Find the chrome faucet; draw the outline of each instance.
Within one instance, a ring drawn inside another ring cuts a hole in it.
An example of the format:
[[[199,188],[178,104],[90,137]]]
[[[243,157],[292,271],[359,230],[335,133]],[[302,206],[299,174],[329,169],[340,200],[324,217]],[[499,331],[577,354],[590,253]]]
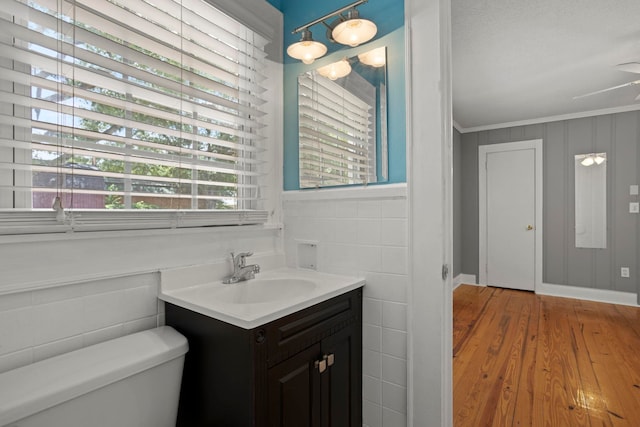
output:
[[[260,266],[256,264],[246,265],[246,258],[254,254],[251,252],[245,252],[235,255],[232,251],[231,255],[234,269],[232,275],[224,279],[223,283],[227,284],[231,284],[255,278],[255,273],[260,272]]]

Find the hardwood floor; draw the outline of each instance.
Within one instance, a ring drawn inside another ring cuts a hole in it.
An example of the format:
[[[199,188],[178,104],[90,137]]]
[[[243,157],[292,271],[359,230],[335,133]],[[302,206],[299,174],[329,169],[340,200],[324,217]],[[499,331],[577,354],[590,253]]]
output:
[[[561,427],[584,426],[640,426],[640,308],[537,295],[530,292],[462,285],[454,291],[453,381],[454,385],[454,427],[511,426],[540,426]]]

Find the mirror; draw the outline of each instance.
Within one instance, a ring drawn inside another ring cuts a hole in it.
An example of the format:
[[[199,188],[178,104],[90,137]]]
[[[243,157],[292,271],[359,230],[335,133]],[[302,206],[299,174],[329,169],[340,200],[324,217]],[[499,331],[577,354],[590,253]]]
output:
[[[606,174],[606,153],[576,154],[574,159],[575,179],[575,247],[580,248],[606,248],[607,235],[606,230]]]
[[[365,185],[369,183],[382,182],[388,180],[387,138],[386,47],[383,46],[303,73],[298,78],[299,167],[300,188],[313,188],[346,185]]]

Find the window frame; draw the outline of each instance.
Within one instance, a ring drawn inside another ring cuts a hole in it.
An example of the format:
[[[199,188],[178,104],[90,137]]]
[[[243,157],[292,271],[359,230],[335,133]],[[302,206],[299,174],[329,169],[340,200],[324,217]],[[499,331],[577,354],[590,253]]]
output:
[[[266,172],[263,178],[267,185],[260,184],[263,193],[256,209],[212,210],[182,210],[178,209],[148,210],[90,210],[78,209],[62,212],[54,210],[0,209],[0,235],[65,233],[83,231],[103,231],[165,229],[263,224],[276,221],[279,215],[278,185],[280,181],[275,173],[281,163],[282,150],[275,147],[270,152],[263,167]],[[282,135],[282,67],[281,63],[282,51],[282,14],[266,2],[257,5],[253,0],[204,0],[263,36],[272,39],[266,48],[269,69],[265,71],[269,77],[266,89],[276,94],[268,115],[266,140],[278,142],[278,135]],[[4,154],[0,148],[0,156]]]

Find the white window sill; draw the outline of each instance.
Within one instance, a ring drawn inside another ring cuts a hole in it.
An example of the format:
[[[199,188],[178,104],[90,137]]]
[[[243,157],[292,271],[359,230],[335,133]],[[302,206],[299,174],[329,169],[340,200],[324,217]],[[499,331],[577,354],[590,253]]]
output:
[[[52,210],[31,211],[27,210],[0,210],[0,236],[17,235],[71,233],[79,232],[166,229],[264,224],[269,219],[266,211],[249,210],[209,211],[146,210],[118,210],[108,211],[86,210],[78,210],[71,212],[65,212],[64,218],[58,216],[56,212]]]
[[[392,184],[330,188],[311,189],[303,190],[287,191],[283,192],[283,200],[286,201],[327,200],[347,200],[366,199],[389,198],[407,198],[407,183],[400,183],[398,184]]]

